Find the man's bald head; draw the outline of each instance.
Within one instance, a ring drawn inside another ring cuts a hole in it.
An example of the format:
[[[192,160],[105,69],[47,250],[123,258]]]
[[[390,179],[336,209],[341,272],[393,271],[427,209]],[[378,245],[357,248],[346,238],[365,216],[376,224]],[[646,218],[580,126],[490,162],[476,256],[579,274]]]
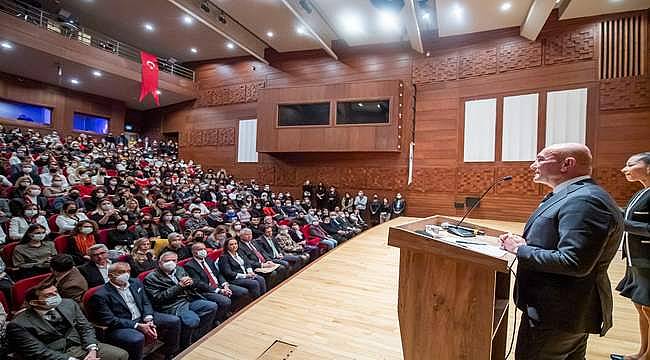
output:
[[[531,164],[530,168],[535,171],[534,182],[545,184],[553,188],[563,182],[580,176],[591,175],[592,169],[592,156],[589,148],[582,144],[574,143],[564,143],[551,145],[543,149],[537,156],[535,162]]]
[[[569,164],[573,169],[571,171],[575,173],[575,176],[591,175],[592,171],[592,155],[590,150],[586,145],[578,143],[563,143],[559,144],[555,144],[547,147],[548,150],[555,155],[559,161],[570,159],[573,163]]]

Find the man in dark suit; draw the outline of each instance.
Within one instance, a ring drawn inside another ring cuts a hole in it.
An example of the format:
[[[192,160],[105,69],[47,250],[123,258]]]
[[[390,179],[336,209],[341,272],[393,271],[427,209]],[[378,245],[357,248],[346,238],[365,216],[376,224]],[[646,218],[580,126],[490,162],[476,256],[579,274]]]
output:
[[[207,249],[204,243],[199,242],[192,244],[191,249],[193,257],[183,266],[187,273],[192,278],[197,289],[205,298],[218,304],[219,308],[217,315],[218,321],[224,321],[233,304],[240,305],[242,297],[248,296],[248,290],[236,285],[230,285],[226,280],[215,263],[207,258]]]
[[[606,192],[591,179],[592,159],[589,149],[582,144],[558,144],[547,147],[540,152],[530,168],[535,171],[534,182],[550,186],[553,190],[531,216],[526,225],[522,237],[506,233],[500,237],[503,248],[516,255],[519,262],[514,292],[516,306],[523,312],[517,340],[516,359],[521,360],[549,359],[568,360],[585,359],[587,340],[590,333],[604,335],[612,325],[612,295],[607,270],[618,248],[623,228],[622,216],[616,204]]]
[[[240,240],[239,251],[250,263],[254,269],[261,267],[270,267],[274,266],[274,262],[264,256],[252,239],[252,230],[245,228],[240,231]],[[262,274],[266,281],[268,288],[271,288],[278,284],[288,277],[288,268],[282,265],[279,266],[279,267],[270,273],[266,273]]]
[[[212,328],[218,308],[217,304],[206,299],[197,289],[195,284],[182,267],[177,267],[178,255],[173,252],[165,252],[160,256],[157,269],[148,274],[144,280],[144,286],[155,310],[164,313],[178,316],[181,321],[181,348],[184,349]]]
[[[256,246],[265,258],[288,268],[290,273],[293,273],[300,269],[306,263],[298,256],[285,253],[274,238],[273,233],[273,226],[265,226],[264,231],[264,235],[254,241]]]
[[[28,304],[28,308],[16,316],[8,325],[7,330],[8,338],[13,349],[24,359],[53,360],[88,359],[117,360],[127,360],[129,355],[126,351],[110,345],[97,342],[93,327],[84,316],[78,304],[69,299],[62,299],[58,293],[56,287],[50,284],[40,284],[26,291],[25,299]]]
[[[131,360],[142,360],[145,337],[152,339],[159,339],[165,344],[161,352],[167,359],[171,359],[178,351],[181,326],[180,319],[174,315],[159,313],[154,311],[141,283],[138,279],[129,278],[130,274],[130,267],[128,263],[120,262],[109,265],[109,282],[100,287],[91,297],[88,303],[89,318],[101,325],[108,327],[106,334],[106,341],[128,351]]]
[[[108,257],[108,248],[103,244],[95,244],[88,249],[88,255],[91,260],[78,267],[78,269],[86,280],[89,288],[95,287],[104,284],[108,282],[108,268],[110,264]]]

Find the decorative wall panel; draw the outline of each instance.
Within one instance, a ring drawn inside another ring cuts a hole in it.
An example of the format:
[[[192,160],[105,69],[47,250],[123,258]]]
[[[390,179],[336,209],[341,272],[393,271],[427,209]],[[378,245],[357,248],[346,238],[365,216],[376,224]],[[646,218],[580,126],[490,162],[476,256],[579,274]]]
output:
[[[275,184],[282,186],[297,186],[296,173],[296,168],[290,167],[275,167]]]
[[[457,169],[456,189],[457,193],[470,194],[480,194],[491,185],[495,177],[495,168],[477,167],[463,167]]]
[[[524,41],[514,41],[501,44],[499,48],[498,63],[499,72],[505,72],[524,69],[541,66],[542,62],[542,43],[539,41],[534,42]]]
[[[456,168],[439,167],[434,168],[415,168],[414,171],[413,182],[409,189],[414,191],[425,192],[447,192],[451,189],[455,189],[456,173]]]
[[[493,74],[497,73],[497,52],[496,48],[489,48],[485,49],[477,49],[462,53],[459,62],[459,78],[467,78]]]
[[[594,57],[594,31],[592,26],[584,29],[566,32],[545,38],[544,59],[544,64],[547,65],[569,63],[580,61],[589,60]]]
[[[266,82],[262,81],[258,81],[219,87],[200,91],[198,99],[195,103],[194,107],[219,106],[232,104],[253,102],[257,101],[259,89],[264,88]]]
[[[276,184],[275,179],[276,168],[272,165],[268,164],[269,165],[258,165],[257,170],[256,182],[262,186],[265,184],[274,185]]]
[[[628,78],[609,80],[602,80],[600,83],[600,110],[606,110],[627,109],[631,108],[650,107],[650,77],[637,77],[635,78]]]
[[[179,146],[183,147],[186,146],[231,146],[235,145],[235,130],[233,126],[229,128],[198,129],[186,129],[180,132],[179,133]]]
[[[612,196],[620,205],[625,206],[635,192],[641,189],[641,185],[637,182],[633,183],[627,181],[625,177],[618,168],[597,168],[594,173],[594,177],[601,186],[612,195]]]
[[[501,167],[497,168],[497,174],[496,178],[502,178],[506,176],[512,176],[513,178],[511,181],[502,183],[496,187],[496,192],[499,194],[506,194],[532,196],[540,195],[544,191],[539,189],[542,186],[533,182],[533,171],[530,170],[528,165],[523,165],[517,167],[513,166]]]
[[[412,74],[414,83],[418,84],[454,80],[458,78],[458,67],[459,57],[455,54],[452,55],[440,56],[418,60],[414,61]]]

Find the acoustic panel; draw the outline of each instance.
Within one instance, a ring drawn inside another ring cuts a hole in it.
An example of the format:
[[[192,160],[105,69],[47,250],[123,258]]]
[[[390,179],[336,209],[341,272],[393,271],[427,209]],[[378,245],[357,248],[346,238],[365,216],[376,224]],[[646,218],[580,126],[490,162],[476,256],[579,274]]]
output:
[[[542,65],[542,43],[539,41],[532,42],[526,41],[513,41],[501,44],[499,48],[498,67],[500,73],[531,68],[537,67]]]
[[[545,39],[544,54],[544,64],[546,65],[570,63],[580,61],[591,60],[594,56],[595,49],[594,46],[594,31],[592,26],[583,29],[564,32],[554,36],[550,36]]]
[[[606,110],[630,109],[637,108],[650,107],[650,77],[635,77],[633,78],[602,80],[600,83],[600,110]]]
[[[475,49],[461,54],[459,64],[459,77],[461,79],[493,74],[497,73],[497,51],[495,46],[494,48],[480,49]]]
[[[414,83],[420,84],[454,80],[458,78],[459,58],[455,53],[451,55],[439,56],[417,60],[414,62],[412,75]]]

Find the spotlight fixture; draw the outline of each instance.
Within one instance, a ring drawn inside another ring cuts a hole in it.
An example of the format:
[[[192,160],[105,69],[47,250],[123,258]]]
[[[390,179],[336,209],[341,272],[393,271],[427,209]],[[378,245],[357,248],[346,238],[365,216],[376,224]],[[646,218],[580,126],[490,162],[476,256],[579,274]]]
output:
[[[92,75],[96,77],[101,77],[103,75],[101,71],[95,70],[93,72],[92,70]]]
[[[190,25],[193,24],[194,21],[192,17],[188,15],[184,15],[183,17],[183,21],[186,25]]]
[[[80,81],[78,79],[74,78],[73,78],[69,80],[70,83],[74,85],[76,85],[80,84]]]
[[[307,35],[307,31],[304,26],[300,25],[299,24],[296,28],[296,32],[300,35]]]
[[[425,55],[427,56],[425,57],[430,57],[431,53],[430,55],[430,52],[427,51]]]
[[[511,9],[512,5],[510,2],[504,2],[500,7],[501,11],[505,12]]]
[[[150,23],[145,23],[144,26],[145,30],[149,32],[153,32],[155,30],[154,26]]]
[[[457,20],[461,20],[462,19],[464,10],[463,9],[460,5],[456,4],[452,7],[452,14]]]
[[[275,34],[271,31],[269,31],[266,33],[267,37],[273,37],[274,35]]]
[[[198,53],[198,49],[194,47],[192,47],[191,49],[190,47],[190,52],[194,54]]]
[[[161,95],[161,91],[159,90],[157,90],[155,91],[157,95]]]
[[[203,1],[200,6],[200,7],[204,12],[208,13],[210,12],[210,8],[208,2],[209,1]]]
[[[364,105],[365,104],[361,103],[356,104],[360,107],[364,107]]]
[[[426,21],[430,20],[430,13],[425,11],[424,13],[423,11],[422,18],[424,20],[428,20]]]
[[[222,23],[222,24],[226,24],[227,22],[225,11],[221,10],[218,16],[218,21]]]
[[[228,42],[227,44],[226,42],[226,46],[228,49],[232,49],[231,50],[235,48],[235,46],[232,42]]]
[[[0,45],[3,49],[7,49],[8,50],[13,49],[13,45],[9,42],[8,41],[4,41],[0,43]]]

